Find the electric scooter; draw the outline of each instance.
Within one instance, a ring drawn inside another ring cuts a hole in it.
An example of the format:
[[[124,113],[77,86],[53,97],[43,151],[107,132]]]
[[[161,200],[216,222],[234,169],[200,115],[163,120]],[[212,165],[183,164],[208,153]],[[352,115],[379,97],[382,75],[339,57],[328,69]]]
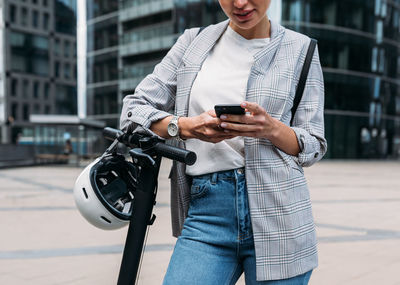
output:
[[[138,165],[140,169],[135,196],[133,203],[133,210],[130,221],[122,258],[118,280],[118,285],[129,285],[136,284],[140,261],[142,256],[147,228],[154,223],[156,216],[152,213],[156,200],[158,175],[162,157],[164,157],[191,165],[195,163],[196,159],[196,153],[165,144],[165,141],[155,136],[149,136],[135,133],[131,134],[125,133],[119,130],[106,127],[102,132],[105,138],[113,141],[112,145],[107,149],[108,153],[114,151],[118,142],[123,144],[130,148],[129,154],[134,164]]]

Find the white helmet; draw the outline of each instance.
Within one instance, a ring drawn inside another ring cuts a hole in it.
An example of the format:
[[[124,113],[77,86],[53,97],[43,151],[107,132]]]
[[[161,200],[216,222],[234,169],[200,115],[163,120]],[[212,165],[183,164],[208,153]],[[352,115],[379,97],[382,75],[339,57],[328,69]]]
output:
[[[138,169],[135,165],[125,159],[122,155],[114,154],[109,154],[98,158],[84,169],[75,182],[74,191],[74,196],[77,207],[84,218],[93,225],[99,228],[107,230],[111,230],[120,228],[128,224],[133,210],[133,202],[135,191],[137,185]]]

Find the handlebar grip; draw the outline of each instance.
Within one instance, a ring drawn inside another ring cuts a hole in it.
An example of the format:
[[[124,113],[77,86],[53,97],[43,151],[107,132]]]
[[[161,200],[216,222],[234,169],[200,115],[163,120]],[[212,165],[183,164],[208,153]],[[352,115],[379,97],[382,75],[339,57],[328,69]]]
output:
[[[196,153],[183,149],[179,148],[163,143],[156,143],[155,148],[156,152],[162,156],[175,160],[182,162],[188,165],[193,165],[196,161],[197,158]]]
[[[193,165],[196,161],[197,157],[195,153],[187,150],[168,145],[162,142],[154,144],[154,149],[156,153],[162,156],[185,163],[189,165]],[[106,139],[110,140],[114,140],[118,138],[119,141],[129,146],[132,142],[133,136],[127,136],[121,131],[117,129],[107,127],[103,129],[103,135]],[[139,142],[139,138],[135,138],[138,142],[133,143],[136,144]]]
[[[122,131],[113,128],[107,127],[103,129],[103,135],[106,139],[110,140],[114,140],[124,134]]]

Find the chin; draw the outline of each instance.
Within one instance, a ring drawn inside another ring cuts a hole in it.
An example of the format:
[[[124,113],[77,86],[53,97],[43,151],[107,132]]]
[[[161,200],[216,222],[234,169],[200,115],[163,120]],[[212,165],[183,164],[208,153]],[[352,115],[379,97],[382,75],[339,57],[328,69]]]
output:
[[[246,30],[251,29],[257,25],[252,21],[244,22],[240,22],[232,21],[235,25],[241,29]]]

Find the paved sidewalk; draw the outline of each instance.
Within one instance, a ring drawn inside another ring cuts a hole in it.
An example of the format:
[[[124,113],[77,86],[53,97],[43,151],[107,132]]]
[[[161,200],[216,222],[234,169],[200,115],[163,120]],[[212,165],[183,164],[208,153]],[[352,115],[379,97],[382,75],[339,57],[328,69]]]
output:
[[[101,231],[88,224],[80,215],[75,207],[72,196],[72,188],[75,180],[81,169],[69,167],[56,166],[7,169],[0,170],[0,284],[14,285],[27,284],[33,285],[82,284],[110,285],[116,283],[126,229],[115,231]],[[400,283],[399,271],[400,265],[400,162],[333,162],[325,161],[305,170],[310,188],[319,241],[319,252],[320,266],[313,272],[310,285],[331,284],[362,285],[375,284],[395,285]],[[169,189],[167,176],[170,162],[166,160],[161,169],[158,202],[155,211],[157,218],[155,225],[151,227],[138,284],[161,284],[173,247],[175,239],[171,237],[169,206]],[[237,284],[244,284],[243,279]]]

